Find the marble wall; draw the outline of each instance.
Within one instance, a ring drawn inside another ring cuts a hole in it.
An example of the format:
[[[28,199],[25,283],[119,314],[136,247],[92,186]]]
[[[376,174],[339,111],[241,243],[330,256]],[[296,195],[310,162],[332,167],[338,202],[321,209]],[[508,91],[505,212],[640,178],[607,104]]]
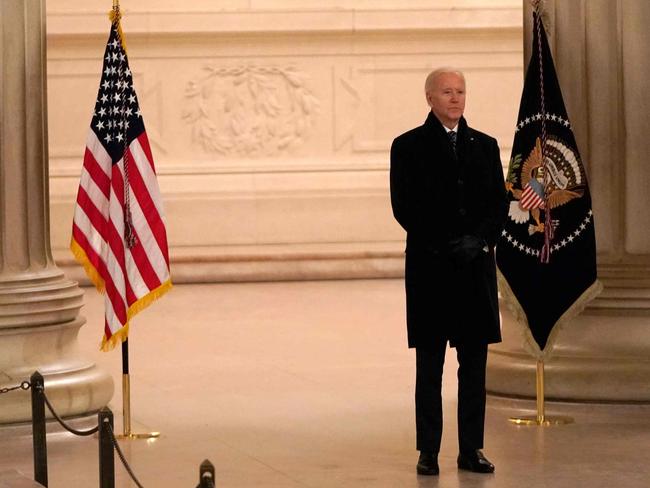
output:
[[[393,137],[423,122],[427,113],[422,84],[428,72],[441,65],[453,65],[465,70],[468,87],[467,118],[473,126],[498,138],[507,165],[522,83],[522,9],[521,0],[354,0],[198,0],[188,3],[166,0],[121,1],[128,53],[163,192],[174,282],[195,281],[398,276],[402,271],[403,231],[391,218],[388,183],[389,149]],[[52,249],[57,262],[75,279],[84,278],[67,248],[86,135],[99,82],[102,58],[109,27],[106,13],[112,5],[109,0],[50,0],[47,11],[51,222]]]

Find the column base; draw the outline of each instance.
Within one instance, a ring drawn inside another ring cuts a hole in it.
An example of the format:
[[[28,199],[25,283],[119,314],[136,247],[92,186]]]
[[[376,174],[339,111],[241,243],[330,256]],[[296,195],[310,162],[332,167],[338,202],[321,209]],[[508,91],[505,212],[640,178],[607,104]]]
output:
[[[650,310],[636,307],[632,308],[612,307],[612,290],[599,297],[581,314],[559,331],[552,354],[545,362],[545,399],[560,401],[641,403],[650,402],[650,328],[648,324]],[[506,304],[501,302],[503,343],[490,346],[486,386],[489,393],[516,398],[536,398],[536,358],[526,351],[522,326],[515,321]]]
[[[113,380],[108,373],[102,371],[91,362],[80,357],[77,352],[77,336],[79,329],[86,321],[83,317],[60,324],[46,326],[0,329],[0,387],[15,386],[26,380],[37,370],[45,377],[45,393],[60,417],[73,417],[93,414],[98,411],[111,400],[114,389]],[[31,422],[31,391],[16,390],[0,396],[0,424]],[[52,418],[47,407],[45,416]]]

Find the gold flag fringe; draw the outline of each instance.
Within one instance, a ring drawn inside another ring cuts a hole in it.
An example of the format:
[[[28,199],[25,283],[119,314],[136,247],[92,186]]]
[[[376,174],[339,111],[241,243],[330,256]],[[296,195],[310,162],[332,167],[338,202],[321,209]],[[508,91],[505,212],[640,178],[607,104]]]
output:
[[[135,302],[130,306],[127,312],[127,320],[129,320],[133,317],[138,313],[145,309],[167,292],[171,289],[172,285],[171,278],[158,287],[151,291],[146,295]]]
[[[104,335],[100,349],[105,352],[112,350],[127,339],[130,326],[130,320],[138,313],[146,308],[172,288],[172,283],[170,279],[131,305],[127,311],[127,321],[125,325],[113,334],[108,340]]]
[[[138,313],[146,308],[171,289],[172,285],[171,279],[170,279],[132,304],[127,311],[127,321],[125,325],[117,331],[108,339],[104,336],[101,346],[101,350],[106,352],[113,349],[117,345],[125,341],[128,337],[128,333],[131,319]]]
[[[603,286],[599,280],[595,280],[590,287],[586,289],[555,323],[550,333],[544,350],[540,349],[531,332],[525,312],[516,298],[507,281],[500,271],[498,271],[498,279],[499,289],[508,307],[512,313],[517,324],[519,324],[523,340],[523,346],[525,350],[538,360],[546,361],[552,357],[557,336],[560,332],[569,322],[583,311],[589,302],[602,292]]]
[[[117,331],[108,339],[104,336],[100,349],[104,351],[112,350],[116,345],[126,340],[128,336],[129,322],[135,315],[146,308],[172,288],[171,278],[153,290],[132,304],[127,311],[127,323]],[[83,267],[87,275],[99,293],[104,295],[105,289],[105,284],[99,273],[90,261],[81,246],[72,238],[70,246],[71,251],[76,259]]]
[[[117,331],[116,331],[108,340],[104,334],[100,348],[101,351],[106,352],[112,350],[119,344],[127,340],[130,326],[128,321],[124,326]]]
[[[70,249],[76,259],[83,267],[88,277],[100,294],[104,293],[105,284],[99,273],[89,259],[82,247],[78,244],[74,238],[71,239]]]

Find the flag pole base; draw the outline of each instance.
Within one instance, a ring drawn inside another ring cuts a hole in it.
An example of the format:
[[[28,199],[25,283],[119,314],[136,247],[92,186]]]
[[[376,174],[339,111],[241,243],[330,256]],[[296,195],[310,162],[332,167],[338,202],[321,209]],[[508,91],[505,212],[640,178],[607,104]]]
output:
[[[536,372],[536,392],[537,414],[533,416],[510,417],[508,421],[518,425],[532,426],[531,425],[541,426],[564,425],[574,423],[574,418],[567,416],[546,416],[545,411],[544,388],[544,361],[538,358]]]
[[[160,437],[161,433],[159,432],[138,433],[134,433],[130,432],[132,433],[120,434],[114,436],[118,439],[134,440],[139,439],[155,439]]]
[[[521,417],[510,417],[508,421],[517,425],[532,426],[534,425],[539,426],[544,426],[563,425],[570,424],[574,422],[574,418],[567,416],[550,416],[542,418],[538,418],[537,416],[523,416]]]
[[[160,432],[137,433],[131,432],[131,419],[130,396],[130,377],[128,373],[122,374],[123,400],[123,420],[124,424],[123,429],[123,433],[115,436],[118,439],[134,440],[141,439],[155,439],[160,437]]]

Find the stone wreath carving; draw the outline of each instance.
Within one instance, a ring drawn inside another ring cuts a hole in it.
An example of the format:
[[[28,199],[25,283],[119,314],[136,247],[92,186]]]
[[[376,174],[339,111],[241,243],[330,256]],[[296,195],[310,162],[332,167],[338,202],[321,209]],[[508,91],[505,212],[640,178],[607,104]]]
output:
[[[265,156],[277,154],[302,144],[312,127],[320,105],[318,100],[306,86],[306,75],[292,68],[260,67],[249,66],[245,67],[225,68],[204,67],[205,76],[189,82],[186,91],[189,108],[182,114],[185,121],[192,126],[193,139],[207,151],[227,155]]]

